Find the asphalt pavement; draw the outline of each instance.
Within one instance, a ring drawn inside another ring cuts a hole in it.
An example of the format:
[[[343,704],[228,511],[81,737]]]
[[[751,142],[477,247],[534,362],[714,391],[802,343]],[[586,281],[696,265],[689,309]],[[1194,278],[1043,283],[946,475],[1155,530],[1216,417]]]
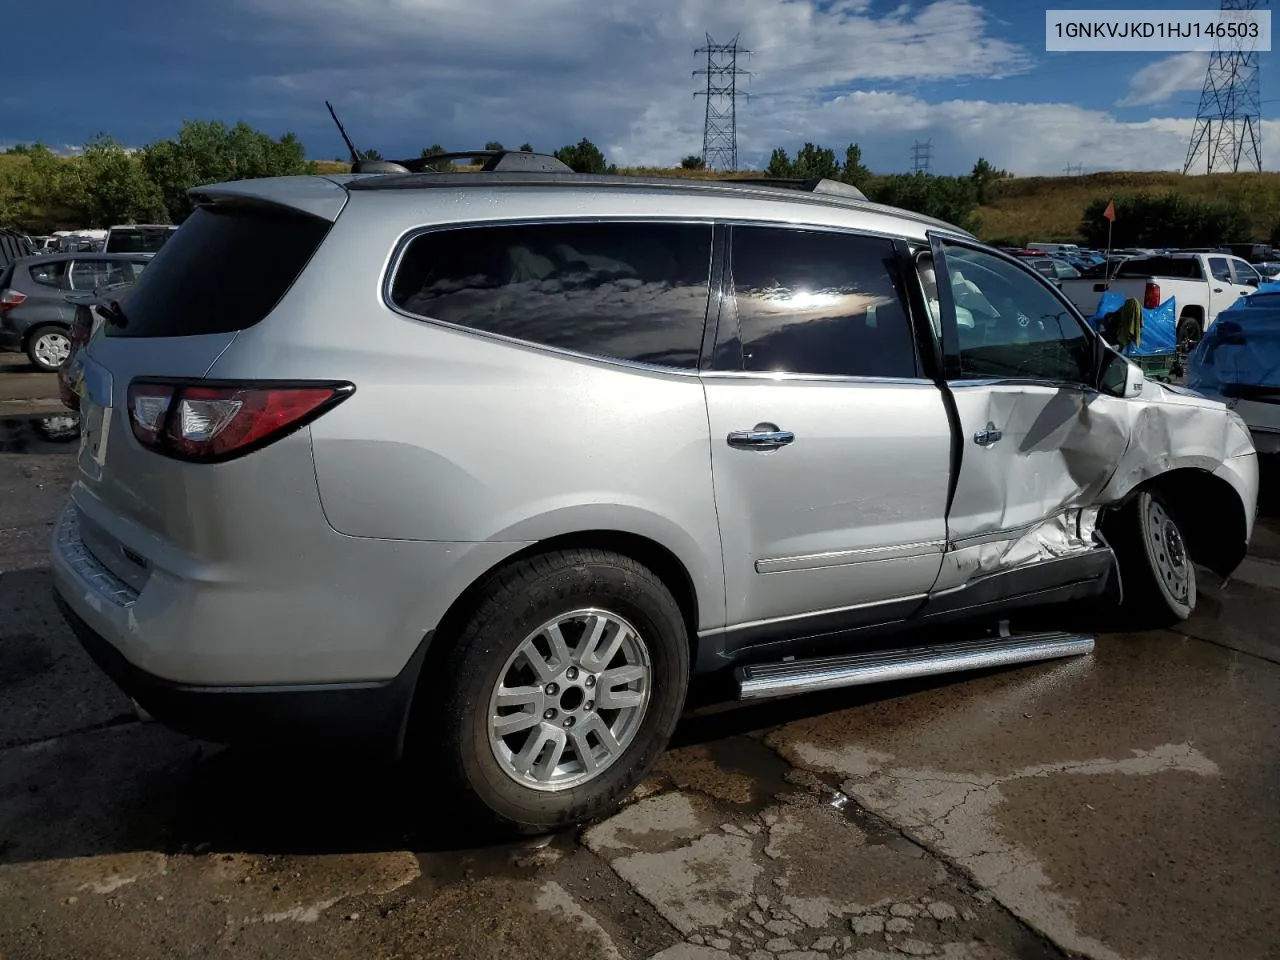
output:
[[[36,404],[0,404],[0,959],[111,957],[608,958],[682,960],[887,960],[911,955],[971,960],[1280,958],[1280,634],[1280,525],[1269,502],[1249,561],[1227,586],[1205,585],[1197,616],[1175,632],[1101,635],[1092,657],[930,682],[830,692],[749,707],[698,698],[658,769],[620,813],[587,829],[511,845],[476,845],[403,788],[396,772],[348,758],[223,748],[189,739],[142,720],[82,652],[54,610],[45,555],[49,529],[72,474],[74,438],[46,391]],[[0,369],[0,395],[40,391],[11,385],[19,370]]]

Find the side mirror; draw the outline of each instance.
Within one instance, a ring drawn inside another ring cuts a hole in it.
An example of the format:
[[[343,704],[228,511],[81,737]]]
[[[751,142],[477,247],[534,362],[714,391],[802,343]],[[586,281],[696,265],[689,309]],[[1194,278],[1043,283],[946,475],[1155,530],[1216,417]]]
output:
[[[1260,285],[1259,279],[1255,277],[1250,277],[1245,280],[1245,285],[1256,288]]]
[[[1145,376],[1139,366],[1108,346],[1102,364],[1099,385],[1100,391],[1109,395],[1125,399],[1130,399],[1140,397],[1144,388]]]

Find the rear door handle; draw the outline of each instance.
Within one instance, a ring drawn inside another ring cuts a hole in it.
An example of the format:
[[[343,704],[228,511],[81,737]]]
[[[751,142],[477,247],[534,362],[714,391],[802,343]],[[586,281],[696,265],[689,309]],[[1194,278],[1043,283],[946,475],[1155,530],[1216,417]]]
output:
[[[1002,439],[1002,431],[998,430],[993,423],[989,422],[985,428],[974,433],[974,442],[979,445],[986,446],[992,445]]]
[[[776,449],[791,443],[796,439],[793,432],[780,430],[776,425],[763,423],[748,431],[739,431],[731,432],[726,439],[730,447],[749,449]]]

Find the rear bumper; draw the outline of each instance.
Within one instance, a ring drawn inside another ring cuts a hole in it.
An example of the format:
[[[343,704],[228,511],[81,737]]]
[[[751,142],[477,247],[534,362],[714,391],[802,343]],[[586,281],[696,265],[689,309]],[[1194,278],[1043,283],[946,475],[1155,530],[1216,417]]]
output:
[[[324,744],[327,748],[347,746],[375,749],[390,758],[399,755],[415,683],[430,638],[426,638],[399,676],[385,682],[264,686],[196,686],[165,680],[136,667],[92,627],[55,590],[55,600],[65,619],[92,659],[122,691],[157,720],[175,730],[197,738],[222,743]]]

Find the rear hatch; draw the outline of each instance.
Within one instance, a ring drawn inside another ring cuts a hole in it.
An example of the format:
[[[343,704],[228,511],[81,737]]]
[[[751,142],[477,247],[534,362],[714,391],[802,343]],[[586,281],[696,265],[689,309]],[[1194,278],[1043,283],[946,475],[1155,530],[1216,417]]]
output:
[[[311,192],[334,192],[327,202],[299,206],[267,200],[272,180],[202,189],[203,202],[161,250],[83,350],[79,381],[74,387],[80,399],[81,443],[74,497],[82,508],[81,529],[87,547],[118,575],[130,582],[137,571],[122,563],[104,526],[145,532],[182,551],[194,548],[196,528],[209,519],[208,511],[216,506],[195,502],[209,485],[192,473],[220,468],[169,457],[144,446],[135,434],[130,412],[130,386],[140,378],[188,382],[202,379],[239,332],[264,321],[290,289],[324,239],[346,200],[345,189],[316,177],[318,184]]]

